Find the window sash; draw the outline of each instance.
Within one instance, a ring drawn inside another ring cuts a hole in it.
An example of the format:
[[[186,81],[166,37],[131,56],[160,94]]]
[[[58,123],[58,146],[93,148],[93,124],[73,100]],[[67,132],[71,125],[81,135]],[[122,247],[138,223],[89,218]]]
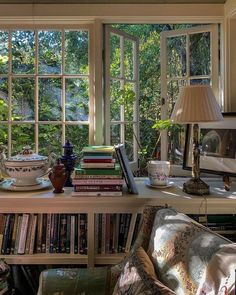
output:
[[[65,133],[66,126],[73,125],[71,126],[80,125],[88,125],[89,129],[89,136],[88,141],[90,145],[94,143],[94,107],[90,107],[94,105],[94,66],[92,62],[93,58],[92,56],[94,52],[93,43],[93,26],[88,24],[89,25],[77,25],[71,26],[67,25],[37,26],[9,26],[11,27],[1,26],[0,31],[9,31],[9,38],[8,47],[9,53],[8,70],[8,74],[0,74],[0,78],[4,78],[8,79],[8,107],[9,111],[7,120],[0,123],[8,127],[8,155],[12,155],[12,136],[11,131],[13,125],[34,124],[35,150],[38,154],[39,146],[39,125],[49,124],[60,125],[62,130],[61,146],[66,142]],[[64,73],[65,43],[65,30],[74,31],[88,31],[88,74],[77,74],[69,75]],[[57,74],[39,74],[38,70],[39,58],[38,33],[40,30],[51,31],[58,31],[62,32],[61,51],[62,55],[61,68],[61,73]],[[12,71],[12,46],[11,39],[12,31],[25,30],[35,31],[35,45],[34,49],[35,67],[34,73],[26,74],[14,74]],[[65,90],[66,80],[71,78],[82,78],[88,79],[89,103],[89,112],[87,121],[70,121],[66,120],[65,113],[66,94]],[[29,120],[13,121],[11,117],[12,105],[12,82],[14,78],[33,78],[34,80],[35,93],[34,98],[35,106],[34,113],[35,111],[34,120]],[[43,78],[56,78],[61,79],[62,86],[61,89],[61,120],[55,121],[45,121],[39,120],[39,79]]]

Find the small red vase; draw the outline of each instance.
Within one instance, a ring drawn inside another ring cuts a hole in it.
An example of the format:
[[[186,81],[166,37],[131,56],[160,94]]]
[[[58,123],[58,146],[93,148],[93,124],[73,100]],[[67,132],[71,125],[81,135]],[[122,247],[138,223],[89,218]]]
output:
[[[52,171],[49,174],[49,178],[54,188],[54,193],[62,193],[64,192],[63,188],[65,184],[67,177],[68,173],[65,168],[64,164],[61,163],[59,159],[58,159],[56,164],[52,167]]]

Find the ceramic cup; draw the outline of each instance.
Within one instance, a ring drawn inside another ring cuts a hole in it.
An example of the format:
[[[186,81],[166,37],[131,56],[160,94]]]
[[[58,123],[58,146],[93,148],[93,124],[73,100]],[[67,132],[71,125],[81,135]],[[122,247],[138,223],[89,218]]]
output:
[[[162,185],[164,186],[168,184],[168,180],[170,171],[170,162],[166,161],[150,160],[152,161],[149,161],[147,166],[148,168],[148,174],[149,180],[151,185],[156,185],[160,186]]]

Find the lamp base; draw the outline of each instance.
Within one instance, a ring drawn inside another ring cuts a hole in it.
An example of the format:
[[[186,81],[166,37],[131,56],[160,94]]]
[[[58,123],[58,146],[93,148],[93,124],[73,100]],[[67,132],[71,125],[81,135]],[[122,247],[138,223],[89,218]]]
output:
[[[183,184],[183,191],[189,194],[198,195],[209,195],[210,193],[209,185],[208,185],[203,181],[199,178],[191,178],[191,179],[187,181],[187,182]]]

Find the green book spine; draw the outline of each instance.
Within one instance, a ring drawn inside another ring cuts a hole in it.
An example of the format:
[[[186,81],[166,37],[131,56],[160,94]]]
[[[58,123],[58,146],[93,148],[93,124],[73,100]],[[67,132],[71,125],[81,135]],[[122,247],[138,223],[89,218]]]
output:
[[[104,168],[92,169],[81,169],[79,166],[77,169],[76,167],[74,172],[75,176],[84,175],[122,175],[122,173],[119,165],[116,165],[115,168],[110,168],[102,169]]]

